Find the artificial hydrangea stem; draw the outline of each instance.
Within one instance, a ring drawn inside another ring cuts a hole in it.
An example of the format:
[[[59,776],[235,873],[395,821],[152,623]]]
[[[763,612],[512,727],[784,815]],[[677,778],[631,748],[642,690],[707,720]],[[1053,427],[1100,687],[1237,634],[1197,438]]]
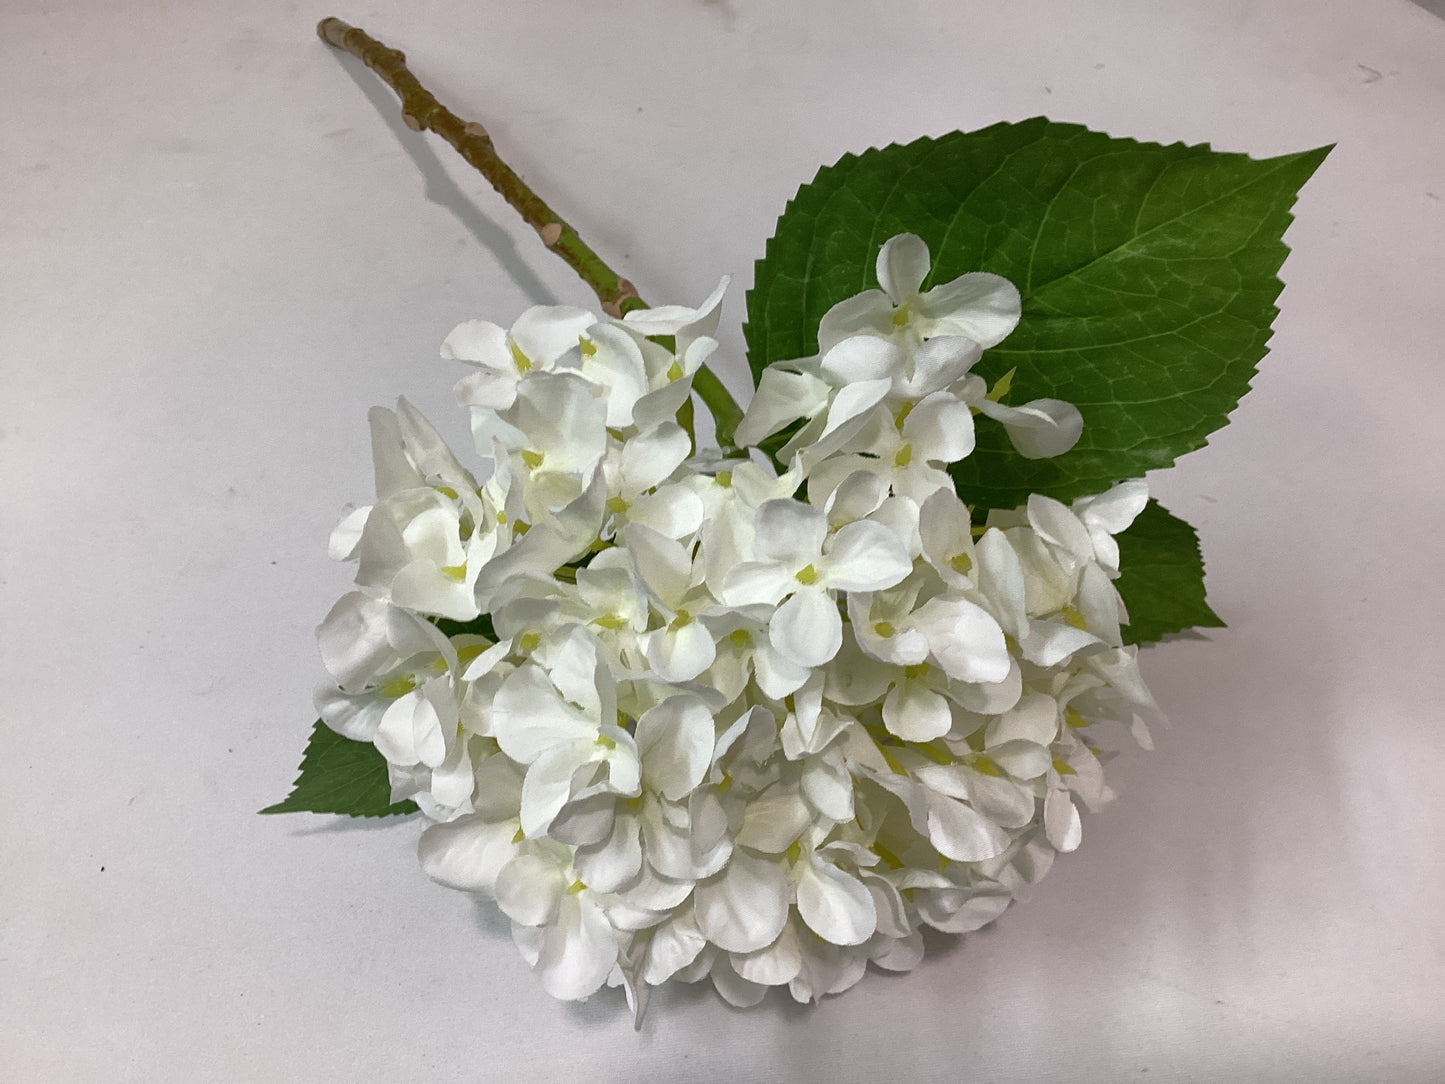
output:
[[[697,370],[693,378],[693,389],[708,408],[714,419],[717,443],[726,452],[734,447],[733,434],[744,413],[717,376],[704,365]]]
[[[613,271],[554,210],[547,205],[497,153],[491,138],[481,124],[462,121],[426,90],[406,66],[405,55],[339,19],[330,16],[317,23],[317,35],[330,45],[353,55],[373,70],[399,96],[404,123],[415,132],[429,129],[442,137],[493,186],[538,234],[545,246],[561,257],[596,294],[605,313],[615,317],[647,306],[630,282]],[[704,366],[694,375],[694,389],[715,417],[719,445],[730,449],[734,430],[742,412],[721,382]]]

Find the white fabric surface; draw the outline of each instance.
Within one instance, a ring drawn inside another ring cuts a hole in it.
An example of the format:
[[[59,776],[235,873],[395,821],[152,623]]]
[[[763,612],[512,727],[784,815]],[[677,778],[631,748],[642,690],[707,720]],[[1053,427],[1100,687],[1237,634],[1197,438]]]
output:
[[[1403,0],[1128,0],[903,2],[380,3],[46,3],[12,0],[0,12],[0,496],[0,668],[6,766],[0,820],[0,1078],[17,1081],[396,1080],[1432,1081],[1445,1065],[1445,795],[1440,715],[1445,393],[1445,24]],[[797,185],[845,151],[1043,113],[1120,135],[1267,155],[1339,143],[1298,203],[1272,351],[1231,426],[1152,484],[1168,506],[1201,529],[1212,601],[1230,628],[1148,650],[1143,671],[1175,725],[1117,768],[1123,794],[1027,901],[976,936],[936,939],[913,975],[871,974],[851,992],[807,1009],[775,994],[758,1011],[735,1013],[702,987],[661,990],[638,1036],[616,990],[579,1005],[552,1002],[527,972],[494,910],[428,882],[412,855],[420,824],[254,815],[287,792],[313,716],[314,626],[349,581],[324,544],[345,503],[369,500],[366,408],[405,393],[459,442],[466,434],[437,345],[462,318],[509,320],[531,302],[590,303],[590,295],[446,145],[404,131],[389,90],[316,40],[313,25],[335,13],[407,52],[414,69],[459,114],[485,121],[505,155],[651,300],[698,302],[725,271],[737,275],[724,317],[725,378],[741,391],[743,294],[776,216]]]

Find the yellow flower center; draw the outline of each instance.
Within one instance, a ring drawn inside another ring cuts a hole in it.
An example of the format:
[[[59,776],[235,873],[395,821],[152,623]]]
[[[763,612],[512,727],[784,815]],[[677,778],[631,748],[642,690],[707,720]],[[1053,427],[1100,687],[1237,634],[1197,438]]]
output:
[[[510,342],[509,346],[514,365],[519,375],[524,375],[532,369],[532,364],[530,360],[515,342]]]
[[[378,690],[381,696],[392,699],[397,699],[413,691],[417,686],[416,676],[408,674],[397,678]]]

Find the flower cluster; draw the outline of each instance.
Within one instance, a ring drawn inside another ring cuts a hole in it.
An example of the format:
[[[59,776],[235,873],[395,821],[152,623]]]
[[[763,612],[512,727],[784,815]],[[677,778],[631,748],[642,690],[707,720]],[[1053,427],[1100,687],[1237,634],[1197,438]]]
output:
[[[457,389],[489,471],[474,475],[409,403],[371,413],[377,502],[346,517],[332,537],[332,555],[357,562],[356,584],[318,629],[322,655],[334,681],[317,696],[324,721],[345,736],[374,743],[388,763],[395,798],[413,798],[432,822],[420,840],[421,865],[437,882],[495,898],[547,992],[571,1000],[622,983],[640,1015],[651,985],[708,978],[732,1005],[754,1005],[774,985],[806,1001],[851,987],[869,964],[906,971],[922,958],[921,926],[959,933],[987,924],[1080,841],[1080,812],[1108,799],[1101,768],[1113,729],[1147,742],[1144,720],[1156,711],[1121,635],[1117,536],[1145,505],[1142,481],[1067,505],[1037,494],[1022,509],[978,511],[960,501],[945,468],[973,452],[976,415],[1003,426],[1020,454],[1034,459],[1066,452],[1082,430],[1078,410],[1054,399],[1011,407],[970,368],[1018,322],[1019,294],[1004,278],[976,272],[920,294],[930,257],[921,239],[903,234],[881,248],[877,289],[838,304],[821,321],[819,356],[768,368],[736,436],[743,453],[698,455],[677,418],[698,368],[711,353],[725,281],[701,307],[641,310],[615,320],[566,306],[532,308],[508,330],[479,320],[456,328],[441,353],[471,367]]]

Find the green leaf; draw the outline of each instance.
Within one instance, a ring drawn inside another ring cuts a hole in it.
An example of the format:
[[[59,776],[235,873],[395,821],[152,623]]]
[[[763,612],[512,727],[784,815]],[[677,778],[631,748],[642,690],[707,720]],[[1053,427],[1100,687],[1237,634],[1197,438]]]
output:
[[[1125,642],[1138,644],[1157,641],[1166,635],[1195,627],[1224,627],[1224,623],[1207,604],[1203,580],[1204,571],[1196,530],[1151,499],[1129,529],[1118,536],[1121,575],[1115,584],[1129,612],[1130,622],[1123,630]]]
[[[497,639],[490,614],[484,613],[478,617],[465,622],[441,617],[431,617],[427,618],[446,636],[451,637],[462,635],[478,635],[494,643]]]
[[[300,765],[300,773],[289,796],[285,800],[261,810],[263,814],[299,812],[331,813],[357,817],[376,817],[412,813],[419,807],[411,800],[392,803],[386,761],[372,744],[353,740],[336,733],[318,720],[315,725]]]
[[[1024,298],[1019,327],[975,367],[990,382],[1016,368],[1008,403],[1050,396],[1074,403],[1084,415],[1084,434],[1075,449],[1055,459],[1029,461],[1014,452],[1000,426],[979,418],[977,451],[951,471],[963,498],[990,507],[1017,507],[1034,491],[1066,501],[1171,463],[1225,423],[1266,351],[1286,246],[1281,241],[1296,193],[1330,148],[1262,160],[1196,146],[1142,143],[1038,118],[845,156],[800,189],[780,218],[748,296],[746,338],[754,377],[768,364],[816,354],[818,321],[833,304],[877,284],[873,270],[881,243],[897,233],[915,232],[928,243],[935,263],[925,289],[973,270],[991,271],[1013,280]]]

